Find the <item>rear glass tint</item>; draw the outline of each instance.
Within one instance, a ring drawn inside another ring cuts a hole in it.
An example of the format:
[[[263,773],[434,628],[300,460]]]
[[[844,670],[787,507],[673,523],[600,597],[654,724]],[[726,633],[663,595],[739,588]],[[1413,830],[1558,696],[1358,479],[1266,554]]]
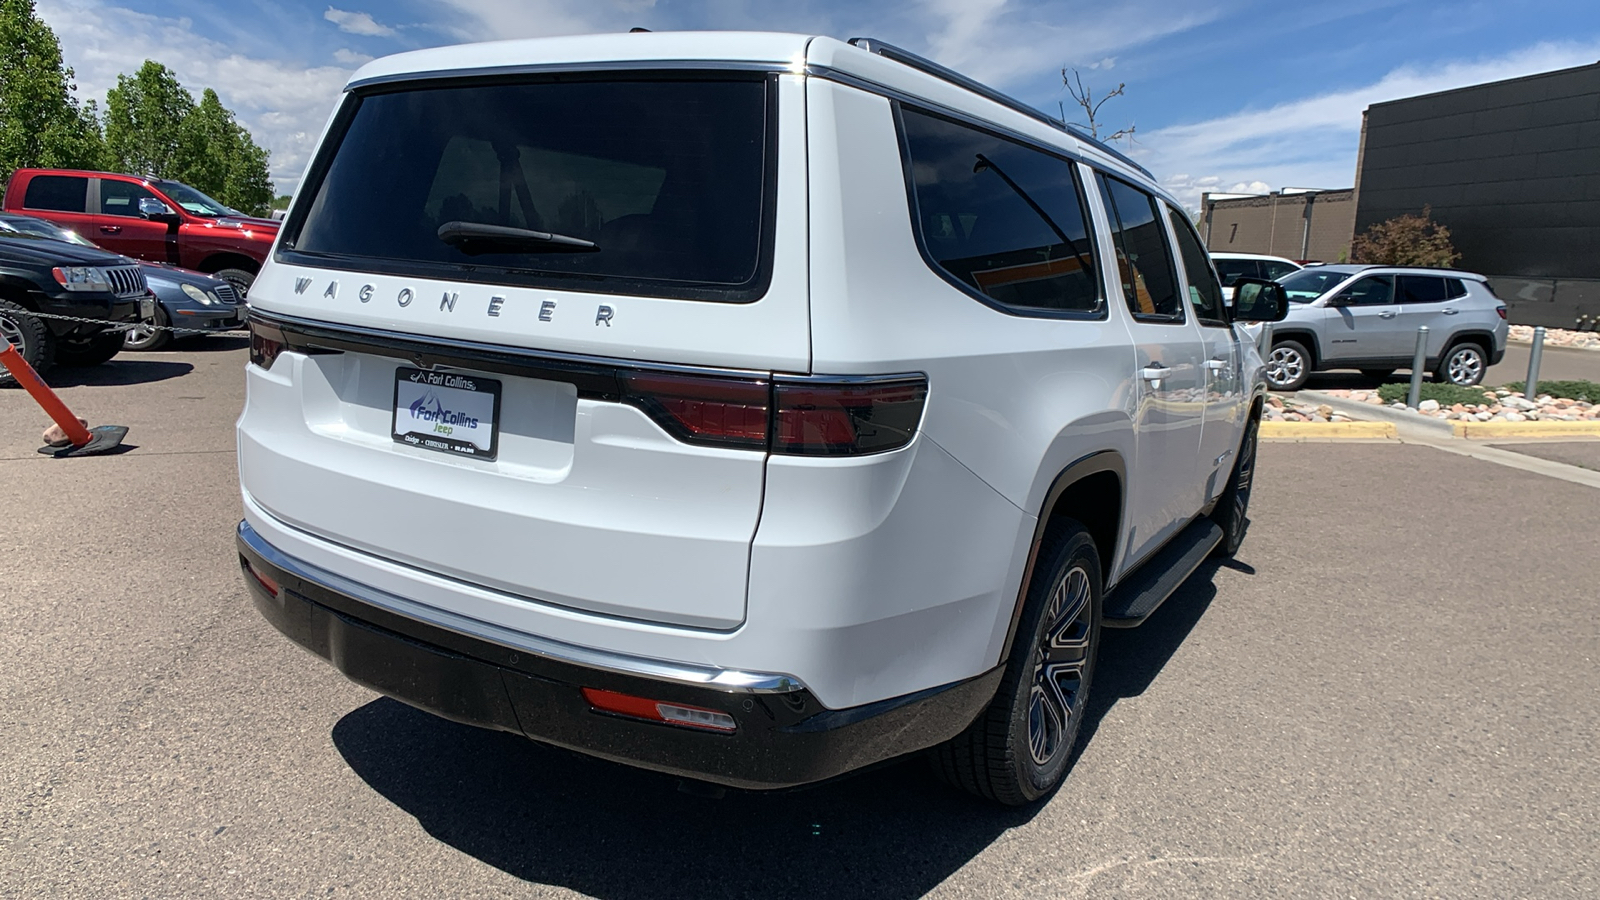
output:
[[[1232,288],[1240,277],[1258,278],[1262,277],[1258,261],[1250,259],[1214,259],[1214,263],[1224,285]]]
[[[1397,277],[1398,303],[1422,303],[1443,302],[1447,297],[1447,287],[1445,279],[1435,276],[1401,275]]]
[[[36,175],[30,180],[23,199],[24,208],[32,209],[84,213],[86,209],[88,178],[79,176]]]
[[[483,282],[714,300],[750,300],[764,292],[770,254],[773,145],[768,83],[764,76],[677,77],[435,85],[360,97],[298,227],[290,222],[286,261]],[[524,235],[487,244],[441,239],[446,234],[493,226],[574,238],[594,244],[582,250]]]

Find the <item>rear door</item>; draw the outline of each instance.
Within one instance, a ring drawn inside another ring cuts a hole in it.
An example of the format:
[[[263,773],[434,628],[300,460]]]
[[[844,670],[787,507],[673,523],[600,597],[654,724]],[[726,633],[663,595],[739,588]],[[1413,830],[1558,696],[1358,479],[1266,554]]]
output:
[[[1430,358],[1436,358],[1442,353],[1450,335],[1463,324],[1461,299],[1466,293],[1457,280],[1430,275],[1396,275],[1396,290],[1400,305],[1400,314],[1397,318],[1397,326],[1412,341],[1406,348],[1414,354],[1416,334],[1421,326],[1430,327],[1426,354]],[[1457,281],[1456,297],[1452,298],[1448,281]]]
[[[168,223],[144,218],[139,209],[141,199],[160,199],[142,184],[134,181],[101,177],[98,181],[98,207],[94,220],[94,232],[88,236],[106,249],[140,259],[161,262],[169,261],[168,246],[170,228]],[[175,241],[176,237],[173,233],[170,238]]]
[[[1167,211],[1181,261],[1188,306],[1198,325],[1203,348],[1204,408],[1200,450],[1197,456],[1197,472],[1202,484],[1202,497],[1207,502],[1221,494],[1231,473],[1246,411],[1237,343],[1225,309],[1220,285],[1201,242],[1187,215],[1169,205]]]
[[[1394,277],[1389,275],[1368,275],[1357,279],[1338,293],[1326,310],[1323,356],[1330,363],[1358,363],[1365,360],[1391,359],[1408,355],[1399,320],[1400,307],[1395,298]]]
[[[23,192],[21,212],[47,220],[94,241],[93,216],[88,211],[91,178],[80,175],[34,174]]]
[[[1135,563],[1159,546],[1203,506],[1195,462],[1200,450],[1205,403],[1205,349],[1179,277],[1160,206],[1152,195],[1113,176],[1095,173],[1111,226],[1112,243],[1123,299],[1131,313],[1130,332],[1135,348],[1135,366],[1140,390],[1135,411],[1136,450],[1135,473],[1130,479],[1128,562]]]
[[[670,625],[728,630],[743,621],[749,553],[763,498],[767,384],[773,372],[809,372],[803,79],[791,73],[676,70],[388,84],[356,92],[336,117],[272,259],[251,288],[252,314],[282,330],[290,347],[268,371],[250,367],[250,399],[240,423],[240,465],[248,512],[386,559],[500,591],[508,603],[471,614],[509,622],[527,601]]]

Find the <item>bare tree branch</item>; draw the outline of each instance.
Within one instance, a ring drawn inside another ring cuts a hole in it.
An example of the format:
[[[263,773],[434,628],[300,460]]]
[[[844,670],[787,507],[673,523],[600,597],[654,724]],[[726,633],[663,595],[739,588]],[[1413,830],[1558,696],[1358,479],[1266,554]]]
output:
[[[1061,71],[1061,76],[1066,89],[1084,113],[1091,136],[1096,139],[1100,139],[1099,131],[1101,124],[1098,117],[1101,108],[1112,98],[1124,95],[1126,84],[1120,82],[1116,88],[1107,92],[1096,100],[1090,87],[1085,85],[1078,69],[1063,67]],[[1131,124],[1110,134],[1103,140],[1112,141],[1127,138],[1131,141],[1136,131],[1136,126]],[[1063,123],[1067,122],[1063,104],[1058,104],[1061,110],[1061,118]]]

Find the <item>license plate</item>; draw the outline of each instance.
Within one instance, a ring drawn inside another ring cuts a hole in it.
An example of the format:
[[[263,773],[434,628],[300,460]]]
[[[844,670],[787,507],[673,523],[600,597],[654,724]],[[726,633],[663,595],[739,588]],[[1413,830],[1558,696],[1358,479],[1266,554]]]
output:
[[[392,437],[397,442],[461,456],[492,460],[497,457],[501,381],[466,374],[437,372],[401,367],[396,370]]]

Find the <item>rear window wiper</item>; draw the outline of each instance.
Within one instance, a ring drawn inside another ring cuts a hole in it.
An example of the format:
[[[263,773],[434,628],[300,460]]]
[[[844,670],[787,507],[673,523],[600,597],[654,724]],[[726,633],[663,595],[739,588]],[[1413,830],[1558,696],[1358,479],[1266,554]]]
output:
[[[437,232],[438,239],[470,255],[501,252],[560,253],[586,253],[597,252],[601,249],[593,242],[572,236],[513,227],[461,221],[449,221],[440,226]]]

